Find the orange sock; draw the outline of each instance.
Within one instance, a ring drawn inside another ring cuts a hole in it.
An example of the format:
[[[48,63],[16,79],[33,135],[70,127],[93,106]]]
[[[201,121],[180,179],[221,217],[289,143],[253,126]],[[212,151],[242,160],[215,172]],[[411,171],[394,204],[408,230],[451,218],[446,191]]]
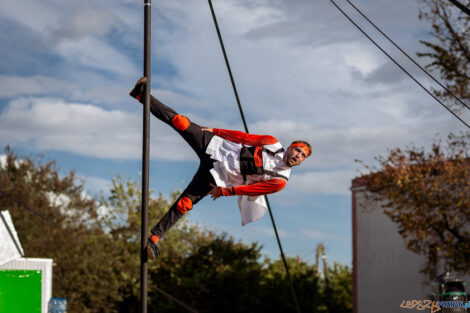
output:
[[[149,237],[149,240],[155,244],[158,243],[159,239],[160,239],[157,235],[153,234]]]

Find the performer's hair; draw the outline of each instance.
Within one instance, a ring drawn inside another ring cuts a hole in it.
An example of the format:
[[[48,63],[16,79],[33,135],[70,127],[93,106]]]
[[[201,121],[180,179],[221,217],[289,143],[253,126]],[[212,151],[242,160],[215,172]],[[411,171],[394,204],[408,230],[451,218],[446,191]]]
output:
[[[309,151],[308,150],[308,155],[310,155],[312,151],[312,147],[311,146],[308,142],[300,140],[296,140],[298,141],[294,141],[290,144],[292,145],[294,144],[301,143],[307,146],[307,147]]]

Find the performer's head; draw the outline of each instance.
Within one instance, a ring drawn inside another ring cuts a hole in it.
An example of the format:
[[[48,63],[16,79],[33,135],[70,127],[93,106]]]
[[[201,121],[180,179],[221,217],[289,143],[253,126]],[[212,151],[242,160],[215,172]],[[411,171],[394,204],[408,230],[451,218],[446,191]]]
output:
[[[312,149],[309,143],[308,143],[304,141],[294,141],[287,149],[284,157],[284,161],[287,165],[291,167],[299,165],[311,154]]]

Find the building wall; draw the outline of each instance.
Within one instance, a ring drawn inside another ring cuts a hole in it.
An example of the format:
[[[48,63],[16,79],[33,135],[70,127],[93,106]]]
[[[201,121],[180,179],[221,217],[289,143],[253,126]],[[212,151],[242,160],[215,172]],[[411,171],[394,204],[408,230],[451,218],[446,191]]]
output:
[[[377,202],[366,201],[363,187],[352,187],[353,201],[352,206],[353,212],[353,270],[354,308],[355,313],[374,313],[379,312],[386,313],[410,311],[399,307],[403,300],[420,300],[429,299],[432,292],[432,286],[431,281],[418,272],[424,267],[425,257],[411,252],[404,247],[404,242],[398,232],[397,226],[385,215]],[[467,282],[467,294],[470,284],[470,276],[464,277]]]

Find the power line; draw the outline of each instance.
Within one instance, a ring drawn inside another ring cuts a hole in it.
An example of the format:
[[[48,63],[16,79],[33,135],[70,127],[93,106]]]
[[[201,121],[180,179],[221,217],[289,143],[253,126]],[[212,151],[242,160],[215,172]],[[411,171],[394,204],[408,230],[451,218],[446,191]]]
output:
[[[223,54],[226,65],[229,75],[234,92],[237,103],[244,127],[245,131],[249,134],[248,128],[243,111],[237,90],[236,85],[234,80],[229,62],[223,42],[221,34],[218,25],[214,9],[211,0],[208,0],[212,15],[215,25],[217,33]]]
[[[394,63],[405,73],[433,98],[455,117],[464,124],[468,128],[470,128],[470,125],[468,124],[456,114],[451,110],[441,101],[430,91],[423,85],[412,75],[392,57],[379,45],[359,26],[332,0],[329,1],[360,31],[365,36],[380,50]]]
[[[44,217],[39,213],[23,203],[13,198],[12,196],[5,192],[1,190],[0,189],[0,194],[4,197],[8,199],[16,204],[21,207],[22,207],[33,214],[34,215],[41,219],[42,221],[46,223],[50,226],[60,229],[60,227],[56,224],[53,223],[48,219]]]
[[[429,77],[438,84],[447,92],[451,95],[460,103],[468,109],[470,109],[470,106],[465,103],[457,96],[446,87],[439,81],[434,77],[425,69],[410,56],[388,36],[372,21],[359,9],[349,0],[345,0],[362,16],[378,31],[390,42],[398,49],[411,61],[423,71]]]
[[[69,233],[65,232],[58,224],[55,224],[51,222],[41,214],[31,208],[22,202],[17,200],[10,195],[6,192],[0,190],[0,195],[1,195],[6,198],[35,215],[50,226],[58,229],[64,232],[65,236],[69,236]],[[168,298],[172,300],[188,310],[189,311],[195,313],[199,312],[185,304],[185,303],[172,296],[161,289],[157,287],[155,289]]]
[[[177,303],[181,306],[185,308],[189,311],[193,313],[197,313],[199,312],[187,305],[183,302],[172,296],[161,289],[155,286],[154,288],[165,296]]]
[[[210,8],[214,23],[217,33],[219,41],[223,54],[226,65],[230,78],[233,90],[235,96],[246,133],[249,133],[248,128],[243,111],[238,94],[236,86],[223,42],[223,41],[214,10],[211,0],[208,0]],[[266,201],[268,210],[271,220],[277,241],[280,251],[282,260],[286,271],[286,275],[289,281],[292,294],[296,307],[298,313],[302,313],[301,312],[295,289],[292,278],[291,278],[288,267],[283,250],[275,222],[273,216],[271,208],[266,194],[264,197]]]
[[[456,6],[463,12],[470,16],[470,9],[465,6],[456,0],[449,0],[450,2]]]

